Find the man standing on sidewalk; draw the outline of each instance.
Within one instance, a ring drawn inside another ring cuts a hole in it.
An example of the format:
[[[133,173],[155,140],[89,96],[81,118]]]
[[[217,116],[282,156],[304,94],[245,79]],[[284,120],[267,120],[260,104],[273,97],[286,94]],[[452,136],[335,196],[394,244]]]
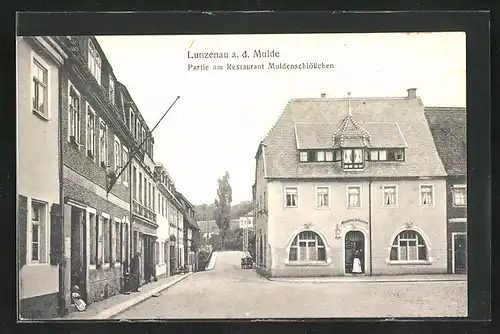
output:
[[[132,258],[131,263],[130,271],[131,279],[131,283],[132,292],[138,292],[139,285],[140,281],[140,253],[136,252],[135,256]]]

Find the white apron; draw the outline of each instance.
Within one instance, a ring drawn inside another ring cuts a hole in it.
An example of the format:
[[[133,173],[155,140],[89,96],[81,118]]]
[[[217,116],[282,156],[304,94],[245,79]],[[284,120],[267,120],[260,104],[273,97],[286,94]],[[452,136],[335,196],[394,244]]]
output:
[[[352,273],[362,273],[361,267],[361,263],[359,258],[355,258],[353,262],[353,268]]]

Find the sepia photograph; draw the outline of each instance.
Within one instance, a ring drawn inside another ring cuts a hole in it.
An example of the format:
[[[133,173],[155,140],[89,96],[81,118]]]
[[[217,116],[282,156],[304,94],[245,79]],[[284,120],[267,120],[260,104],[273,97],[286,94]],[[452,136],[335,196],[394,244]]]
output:
[[[392,318],[468,317],[466,38],[465,32],[402,32],[394,33],[326,33],[278,34],[17,36],[17,188],[18,320],[102,320]]]

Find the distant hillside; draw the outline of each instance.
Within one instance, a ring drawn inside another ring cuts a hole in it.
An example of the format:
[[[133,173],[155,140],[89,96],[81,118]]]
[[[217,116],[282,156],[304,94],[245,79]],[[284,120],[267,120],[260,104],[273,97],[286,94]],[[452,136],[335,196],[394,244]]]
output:
[[[215,204],[204,204],[202,205],[195,205],[195,217],[197,221],[206,220],[210,220],[214,219]],[[231,206],[231,219],[242,217],[243,216],[252,209],[252,201],[244,201],[237,204]]]

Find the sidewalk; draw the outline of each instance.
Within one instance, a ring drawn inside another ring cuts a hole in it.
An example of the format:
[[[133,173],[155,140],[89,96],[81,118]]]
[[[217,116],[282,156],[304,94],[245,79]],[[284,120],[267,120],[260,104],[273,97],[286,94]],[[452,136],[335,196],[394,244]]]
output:
[[[209,264],[207,265],[205,270],[213,270],[215,266],[217,260],[218,254],[218,252],[214,251],[211,256]]]
[[[153,282],[139,287],[139,292],[131,293],[127,295],[123,294],[119,294],[99,302],[88,305],[85,311],[81,312],[76,311],[71,313],[57,320],[97,320],[108,319],[116,315],[154,295],[185,279],[194,273],[190,272],[185,274],[171,276],[171,277],[160,279],[156,282]]]
[[[383,276],[349,276],[327,277],[284,277],[268,278],[268,280],[277,282],[300,283],[370,283],[393,282],[426,282],[449,281],[467,281],[467,275],[449,274],[437,274],[435,275],[405,275]]]

